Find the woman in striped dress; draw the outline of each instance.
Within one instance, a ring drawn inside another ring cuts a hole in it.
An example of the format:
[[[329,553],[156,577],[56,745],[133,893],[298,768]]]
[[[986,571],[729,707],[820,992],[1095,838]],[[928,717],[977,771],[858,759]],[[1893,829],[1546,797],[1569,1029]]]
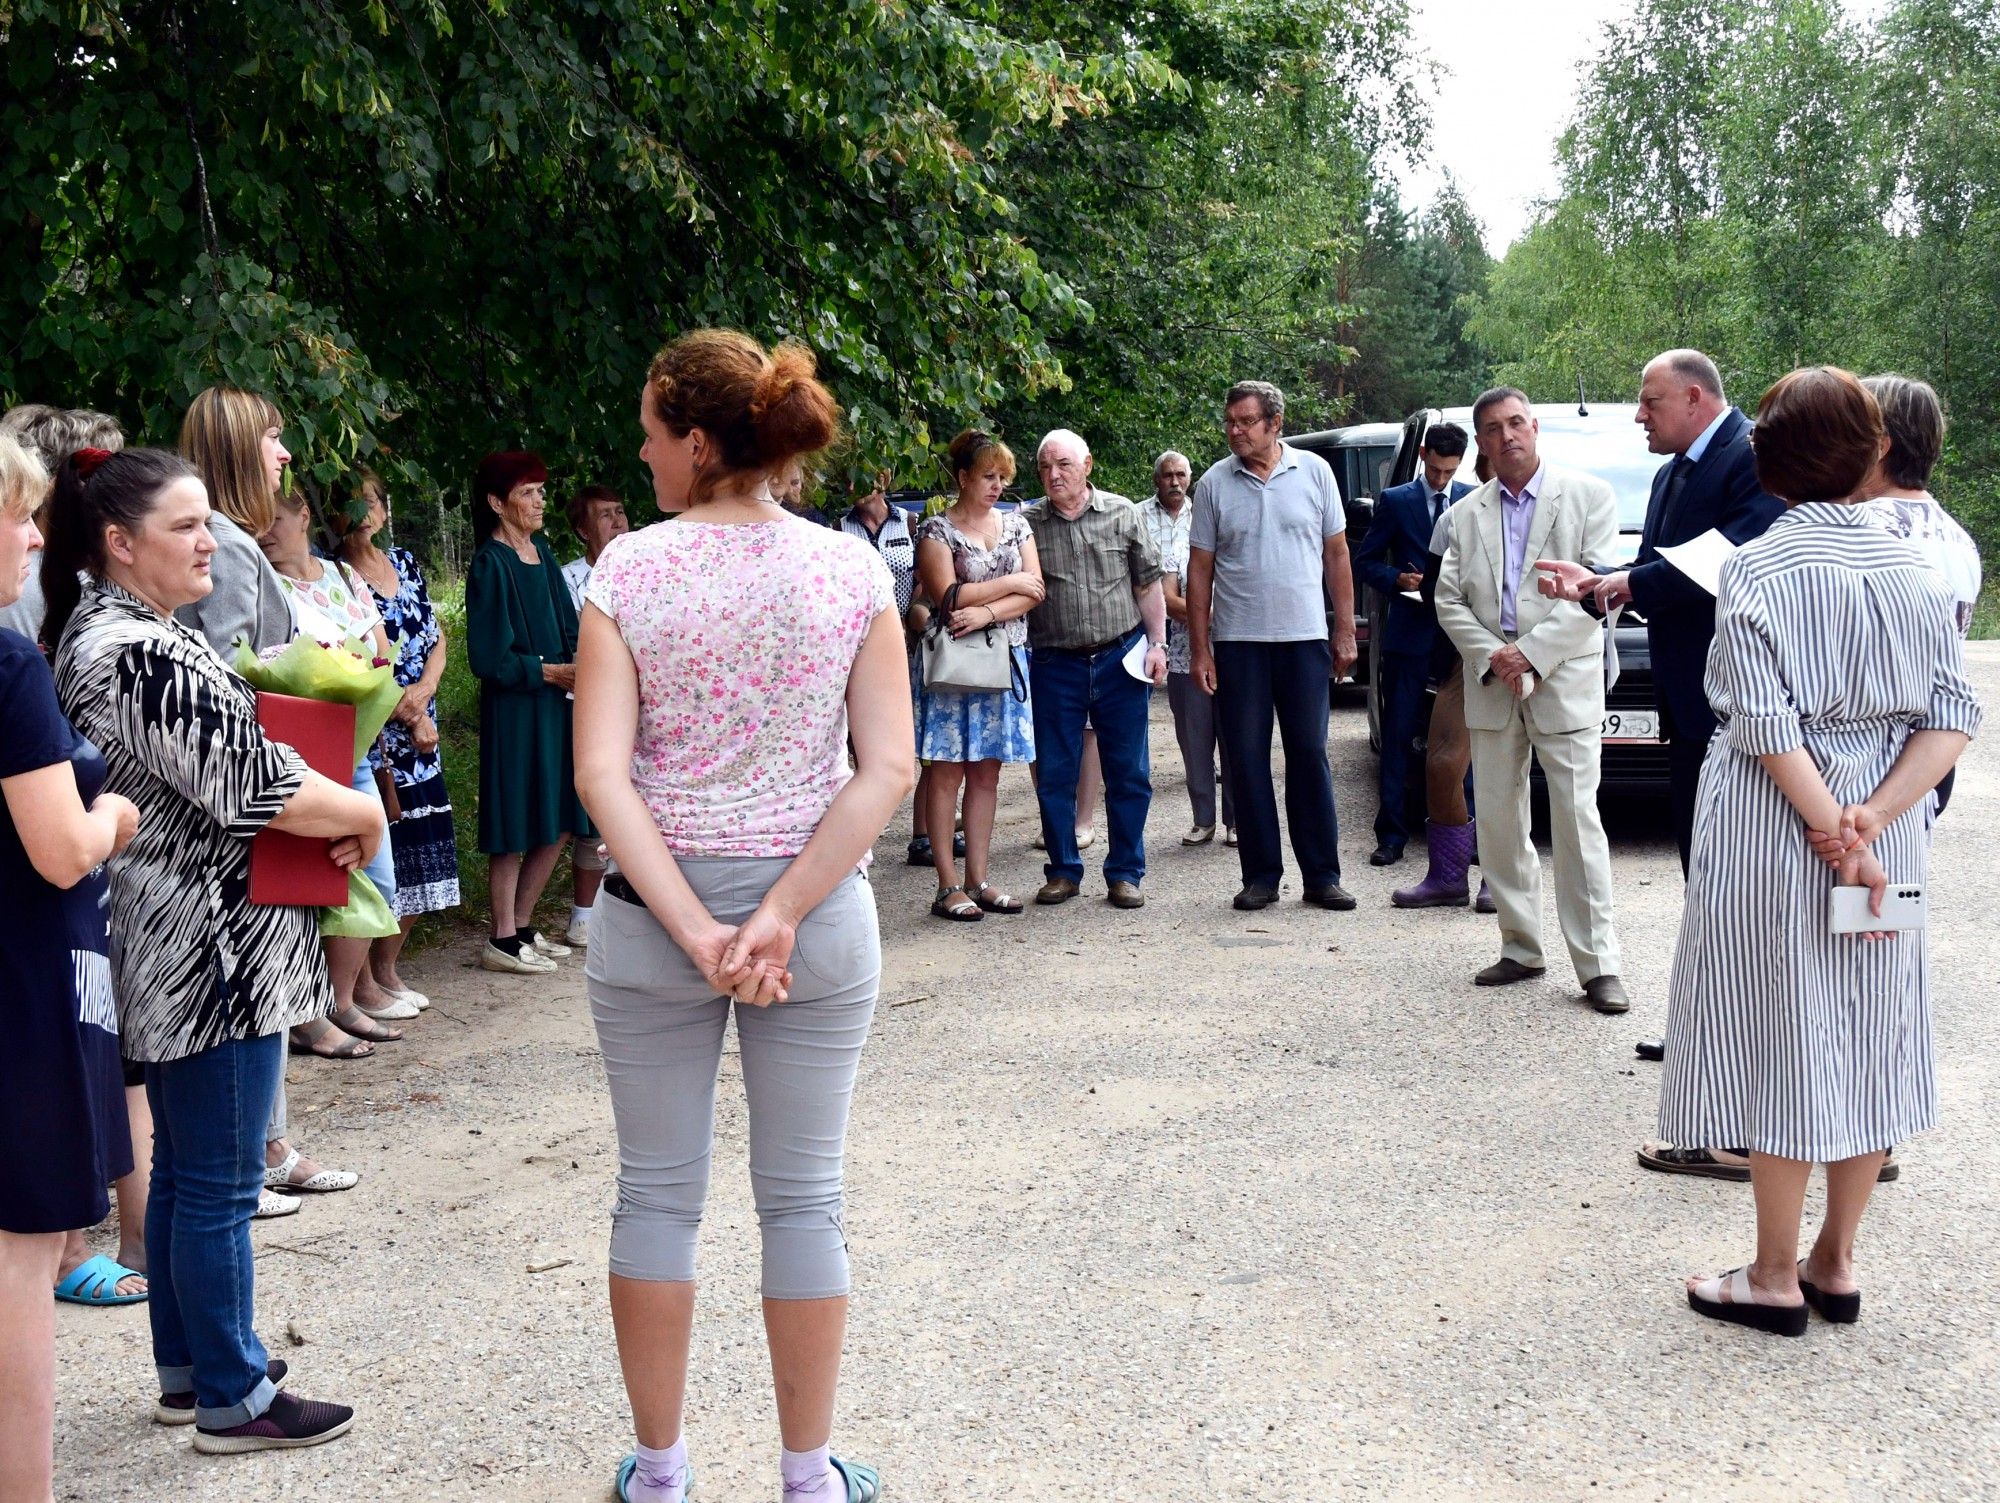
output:
[[[1930,793],[1978,728],[1981,710],[1965,675],[1948,590],[1909,545],[1872,525],[1865,506],[1852,501],[1884,444],[1877,401],[1844,370],[1795,370],[1765,393],[1753,437],[1759,481],[1791,508],[1764,536],[1740,548],[1723,568],[1706,687],[1720,722],[1701,776],[1686,909],[1672,974],[1659,1132],[1672,1142],[1747,1142],[1758,1225],[1755,1261],[1722,1277],[1688,1279],[1688,1303],[1701,1314],[1791,1336],[1804,1333],[1808,1304],[1832,1320],[1853,1321],[1861,1304],[1852,1266],[1853,1241],[1885,1151],[1937,1121],[1925,934],[1919,931],[1868,938],[1830,934],[1829,907],[1835,885],[1870,886],[1877,913],[1885,883],[1926,881]],[[1827,1217],[1804,1263],[1798,1260],[1799,1225],[1812,1164],[1827,1164]]]

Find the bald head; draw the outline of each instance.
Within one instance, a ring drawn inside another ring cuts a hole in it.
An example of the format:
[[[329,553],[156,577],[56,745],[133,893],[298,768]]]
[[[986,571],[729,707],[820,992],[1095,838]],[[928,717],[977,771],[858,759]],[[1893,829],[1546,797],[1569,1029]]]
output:
[[[1728,409],[1720,373],[1712,359],[1699,350],[1674,348],[1655,357],[1644,369],[1635,420],[1645,428],[1652,453],[1681,455]]]

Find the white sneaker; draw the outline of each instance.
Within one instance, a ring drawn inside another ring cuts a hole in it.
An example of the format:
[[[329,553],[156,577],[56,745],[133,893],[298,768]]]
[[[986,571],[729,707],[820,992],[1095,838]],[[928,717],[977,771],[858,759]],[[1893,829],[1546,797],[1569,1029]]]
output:
[[[567,945],[558,942],[541,933],[538,929],[530,929],[534,949],[542,956],[553,959],[565,958],[571,955],[572,951]]]
[[[292,1215],[299,1211],[302,1203],[301,1197],[283,1194],[267,1188],[261,1191],[253,1219],[268,1219]]]
[[[481,952],[480,967],[490,971],[518,974],[549,974],[558,969],[554,961],[525,946],[515,953],[504,950],[490,940]]]
[[[566,944],[572,947],[588,947],[589,919],[579,920],[572,919],[564,936]]]

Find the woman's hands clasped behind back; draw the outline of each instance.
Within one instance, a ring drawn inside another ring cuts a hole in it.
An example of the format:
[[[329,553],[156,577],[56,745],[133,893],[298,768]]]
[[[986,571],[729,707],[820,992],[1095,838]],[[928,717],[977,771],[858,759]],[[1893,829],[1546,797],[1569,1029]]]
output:
[[[787,967],[797,928],[761,906],[743,925],[734,928],[711,919],[699,932],[681,941],[683,948],[718,994],[757,1007],[786,1002],[793,977]]]
[[[1869,911],[1879,917],[1888,882],[1887,874],[1869,846],[1888,824],[1879,811],[1866,804],[1850,804],[1843,807],[1838,830],[1828,832],[1807,828],[1807,838],[1816,855],[1835,871],[1838,885],[1867,887],[1870,892]],[[1890,931],[1867,931],[1859,937],[1874,940],[1890,937]]]

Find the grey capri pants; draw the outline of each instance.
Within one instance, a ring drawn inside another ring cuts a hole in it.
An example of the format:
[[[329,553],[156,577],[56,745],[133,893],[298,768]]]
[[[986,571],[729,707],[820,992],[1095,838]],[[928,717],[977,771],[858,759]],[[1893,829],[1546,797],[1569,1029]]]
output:
[[[609,1259],[611,1273],[634,1280],[683,1282],[695,1279],[696,1245],[711,1169],[715,1092],[728,1013],[734,1006],[749,1119],[749,1165],[762,1242],[762,1294],[777,1300],[844,1296],[850,1285],[843,1217],[842,1157],[854,1081],[879,991],[880,957],[876,910],[869,883],[855,871],[799,924],[791,960],[790,1000],[760,1009],[719,996],[646,907],[602,890],[594,914],[585,974],[615,1115],[620,1164]],[[791,862],[789,858],[677,858],[681,871],[712,916],[731,926],[747,919]]]

